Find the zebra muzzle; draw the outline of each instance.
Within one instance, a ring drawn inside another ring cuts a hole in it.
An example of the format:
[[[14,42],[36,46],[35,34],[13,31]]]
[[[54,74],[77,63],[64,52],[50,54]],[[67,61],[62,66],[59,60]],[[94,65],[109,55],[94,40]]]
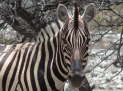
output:
[[[72,87],[76,88],[80,88],[83,80],[84,79],[84,75],[83,77],[79,75],[78,75],[74,74],[76,75],[70,77],[69,79],[69,83],[70,83]]]
[[[84,74],[82,70],[82,66],[80,61],[74,61],[71,65],[71,70],[69,78],[69,81],[73,88],[74,87],[75,88],[79,88],[81,85],[84,78]]]

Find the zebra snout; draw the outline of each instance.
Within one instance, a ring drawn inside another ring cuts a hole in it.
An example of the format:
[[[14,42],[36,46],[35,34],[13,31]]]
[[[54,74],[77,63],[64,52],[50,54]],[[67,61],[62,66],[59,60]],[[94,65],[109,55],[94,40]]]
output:
[[[81,85],[84,78],[85,77],[79,74],[75,74],[69,77],[69,81],[72,87],[76,88],[80,88]]]
[[[69,81],[71,85],[75,88],[79,88],[81,85],[84,77],[84,73],[82,68],[81,61],[73,61],[71,65],[71,70],[69,74]]]
[[[82,72],[82,66],[81,61],[77,60],[74,60],[71,64],[71,71],[73,74],[77,74],[81,72]]]

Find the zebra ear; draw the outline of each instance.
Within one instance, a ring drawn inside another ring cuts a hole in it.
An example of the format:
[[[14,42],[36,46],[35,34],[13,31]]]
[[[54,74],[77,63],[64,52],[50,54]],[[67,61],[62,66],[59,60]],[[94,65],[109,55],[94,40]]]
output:
[[[62,4],[59,4],[59,5],[57,9],[57,17],[60,21],[64,22],[69,19],[67,8]]]
[[[95,8],[94,4],[89,4],[91,5],[86,6],[85,10],[82,16],[82,19],[87,22],[90,22],[88,21],[92,20],[95,15]]]

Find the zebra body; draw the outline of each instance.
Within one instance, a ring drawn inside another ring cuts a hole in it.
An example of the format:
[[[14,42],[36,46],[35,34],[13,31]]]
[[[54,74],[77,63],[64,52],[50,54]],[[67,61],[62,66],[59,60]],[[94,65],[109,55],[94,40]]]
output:
[[[0,68],[0,88],[4,89],[2,90],[5,91],[17,91],[18,87],[22,90],[18,90],[20,91],[57,91],[62,88],[63,88],[63,84],[64,85],[62,81],[66,81],[65,80],[66,75],[61,72],[59,71],[62,69],[56,70],[57,66],[58,68],[58,64],[59,64],[63,66],[65,64],[61,63],[55,63],[54,61],[58,59],[59,59],[58,54],[56,53],[58,46],[59,45],[55,45],[50,41],[45,41],[45,42],[34,44],[36,43],[31,43],[19,44],[15,46],[14,45],[10,45],[6,47],[1,55],[0,60],[1,63]],[[55,40],[54,38],[54,42],[57,42],[56,38]],[[47,53],[49,53],[48,50],[50,50],[50,54]],[[57,73],[61,73],[63,74],[55,74]],[[54,70],[53,68],[54,66]],[[41,51],[38,51],[39,50]],[[13,55],[15,56],[12,56]],[[51,59],[53,60],[50,60]]]
[[[37,43],[34,42],[17,44],[18,45],[9,45],[1,47],[4,50],[1,50],[0,57],[0,91],[63,91],[65,80],[69,80],[71,85],[75,88],[79,88],[82,84],[83,78],[85,74],[84,73],[84,69],[87,63],[87,58],[86,60],[88,53],[87,54],[89,38],[89,32],[86,26],[86,24],[84,19],[84,17],[82,21],[80,18],[82,18],[77,14],[76,13],[78,10],[76,5],[75,8],[75,14],[74,19],[70,18],[68,18],[66,7],[63,5],[59,5],[57,12],[59,18],[64,24],[60,30],[60,31],[55,30],[54,34],[51,34],[50,30],[49,33],[42,31],[41,42]],[[85,8],[90,10],[90,7],[92,8],[92,5],[87,8]],[[64,16],[60,15],[64,14]],[[86,91],[90,91],[92,90],[88,90]]]

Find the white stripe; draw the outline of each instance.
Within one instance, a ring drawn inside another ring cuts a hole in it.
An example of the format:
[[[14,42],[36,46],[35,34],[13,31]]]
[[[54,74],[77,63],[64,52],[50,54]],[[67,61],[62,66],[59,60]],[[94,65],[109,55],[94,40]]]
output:
[[[49,54],[47,42],[45,42],[45,50],[46,56],[45,60],[41,60],[44,61],[45,61],[45,68],[44,77],[45,81],[48,91],[52,91],[47,78],[47,69],[49,65],[48,66],[49,58]]]
[[[36,59],[36,63],[34,67],[34,72],[35,80],[37,91],[41,91],[41,90],[38,79],[38,70],[41,58],[41,51],[42,45],[41,43],[38,50],[38,54],[37,57],[39,58]],[[43,59],[43,61],[44,61],[44,60]]]
[[[55,35],[60,31],[58,27],[55,23],[52,23],[51,26],[53,27],[55,34]]]
[[[28,83],[29,89],[29,91],[33,91],[31,82],[30,71],[32,61],[33,57],[34,53],[35,55],[36,46],[38,45],[35,45],[32,50],[29,63],[27,70],[27,76],[26,74]]]
[[[53,37],[53,34],[51,29],[49,25],[47,25],[46,28],[46,30],[48,34],[50,37],[50,38]]]

